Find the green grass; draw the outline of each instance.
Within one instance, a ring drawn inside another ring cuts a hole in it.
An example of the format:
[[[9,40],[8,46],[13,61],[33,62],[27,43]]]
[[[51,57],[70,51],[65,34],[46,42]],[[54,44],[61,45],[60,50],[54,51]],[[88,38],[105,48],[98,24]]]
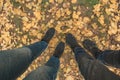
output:
[[[85,5],[89,7],[93,7],[94,5],[99,3],[99,0],[78,0],[78,3],[81,5]]]
[[[17,0],[10,0],[10,3],[13,4],[14,7],[17,8],[22,5],[18,2],[15,1]]]

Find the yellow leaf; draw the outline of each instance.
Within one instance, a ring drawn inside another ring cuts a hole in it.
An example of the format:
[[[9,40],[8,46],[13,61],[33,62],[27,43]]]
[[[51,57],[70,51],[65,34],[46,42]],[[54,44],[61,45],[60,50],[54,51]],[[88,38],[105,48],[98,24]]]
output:
[[[24,21],[28,21],[30,20],[26,17],[23,17],[22,20]]]
[[[61,11],[59,9],[56,13],[56,17],[59,18],[61,17]]]
[[[49,0],[50,3],[54,3],[54,0]]]
[[[79,14],[78,16],[77,13],[74,11],[72,16],[74,19],[78,19],[79,18]]]
[[[72,3],[76,3],[78,1],[76,0],[71,0]]]
[[[34,14],[35,16],[38,20],[42,18],[41,17],[40,11],[35,11]]]
[[[119,42],[120,42],[120,35],[116,36],[115,40]]]
[[[58,3],[62,3],[64,1],[62,0],[57,0]]]

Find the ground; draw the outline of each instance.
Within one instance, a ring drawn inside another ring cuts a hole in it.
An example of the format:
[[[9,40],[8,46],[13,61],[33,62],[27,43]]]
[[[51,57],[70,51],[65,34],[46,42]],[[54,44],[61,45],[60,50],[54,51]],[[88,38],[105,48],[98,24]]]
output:
[[[0,50],[3,50],[16,48],[33,43],[42,39],[43,36],[48,29],[52,27],[56,29],[56,33],[54,37],[50,42],[49,46],[41,56],[33,62],[33,63],[28,69],[18,80],[22,80],[26,75],[40,65],[42,65],[49,59],[52,54],[54,50],[56,45],[61,41],[65,42],[65,34],[67,33],[71,33],[75,36],[79,43],[80,44],[85,39],[89,39],[95,42],[101,50],[108,50],[106,49],[113,50],[120,50],[120,1],[118,0],[0,0],[0,44]],[[60,58],[61,63],[57,79],[55,80],[83,80],[83,76],[79,73],[77,65],[75,61],[73,53],[70,48],[66,45],[65,50],[63,54],[61,60]],[[111,70],[117,74],[120,75],[120,70],[112,67],[107,67]]]

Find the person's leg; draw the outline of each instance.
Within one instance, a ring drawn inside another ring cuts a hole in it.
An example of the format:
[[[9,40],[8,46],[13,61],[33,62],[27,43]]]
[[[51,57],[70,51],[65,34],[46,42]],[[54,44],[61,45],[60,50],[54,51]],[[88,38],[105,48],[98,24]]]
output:
[[[92,41],[88,39],[87,39],[83,41],[83,45],[88,51],[92,53],[95,58],[99,60],[105,64],[120,68],[120,50],[107,50],[103,51],[98,48],[96,44],[97,43],[95,43]]]
[[[79,68],[81,72],[85,78],[87,80],[120,80],[120,76],[118,76],[112,72],[110,71],[109,70],[109,69],[100,62],[97,60],[93,58],[93,57],[86,53],[84,49],[79,47],[77,47],[76,49],[75,47],[74,54],[75,52],[75,57],[78,64]]]
[[[120,50],[107,50],[103,51],[104,52],[100,55],[99,55],[97,59],[101,61],[103,63],[107,65],[113,66],[117,68],[120,68]]]
[[[40,41],[30,45],[24,47],[11,50],[8,50],[0,51],[0,80],[14,80],[19,76],[28,68],[29,64],[31,64],[31,62],[35,59],[44,51],[47,46],[49,41],[52,37],[54,34],[55,30],[53,29],[49,29],[46,34],[43,38],[44,40]],[[47,41],[44,39],[47,35],[49,37],[51,38],[47,39]],[[51,34],[47,34],[50,32],[51,32]]]
[[[86,53],[86,51],[78,44],[76,40],[72,34],[67,34],[66,39],[67,44],[70,46],[74,53],[76,61],[77,61],[78,65],[82,75],[84,76],[85,80],[120,80],[120,77],[116,75],[110,71],[109,72],[108,68],[105,67],[102,63],[97,60],[96,61],[93,57]],[[74,45],[73,43],[74,41]]]
[[[60,63],[59,59],[61,56],[64,50],[64,49],[65,46],[63,42],[60,42],[56,48],[53,55],[44,66],[41,66],[37,68],[37,69],[33,71],[29,74],[27,74],[29,75],[25,77],[24,80],[55,80],[56,78]]]

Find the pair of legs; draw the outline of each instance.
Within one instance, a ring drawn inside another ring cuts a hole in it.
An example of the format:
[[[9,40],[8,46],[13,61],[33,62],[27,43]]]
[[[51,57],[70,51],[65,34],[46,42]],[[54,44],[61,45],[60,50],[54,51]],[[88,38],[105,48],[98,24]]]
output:
[[[120,65],[119,62],[120,57],[116,56],[112,56],[115,55],[120,55],[120,52],[118,51],[114,51],[117,53],[108,53],[107,51],[107,54],[104,50],[103,52],[96,47],[93,47],[94,43],[89,40],[85,40],[83,43],[84,47],[87,49],[96,57],[94,58],[93,59],[93,57],[88,54],[77,42],[75,38],[72,34],[68,34],[66,37],[66,41],[69,46],[70,46],[74,53],[76,61],[77,61],[79,67],[79,71],[80,70],[82,75],[84,76],[85,80],[120,80],[120,76],[118,76],[112,72],[108,70],[109,69],[105,67],[102,62],[103,62],[103,61],[109,64]],[[99,58],[98,59],[100,60],[94,59],[97,58]],[[100,61],[98,61],[101,60],[101,63]],[[115,63],[112,62],[114,61]]]
[[[8,50],[0,51],[0,80],[14,80],[18,77],[27,69],[34,59],[36,59],[46,48],[49,42],[53,36],[55,32],[55,29],[52,28],[48,30],[42,40],[33,44],[19,48],[11,50]],[[44,66],[39,67],[34,71],[29,74],[24,80],[53,80],[57,77],[56,76],[59,66],[59,59],[61,56],[64,50],[64,43],[62,42],[60,42],[56,48],[53,55]]]
[[[22,80],[34,80],[32,79],[37,80],[55,80],[56,78],[60,63],[59,59],[61,56],[64,50],[65,45],[64,44],[63,42],[60,42],[57,46],[53,54],[53,55],[48,61],[45,65],[39,67],[35,70],[33,71],[24,79]]]
[[[119,68],[120,68],[120,50],[105,50],[103,51],[99,49],[95,43],[90,40],[87,39],[83,41],[83,45],[90,53],[91,51],[91,53],[95,58],[99,60],[103,63],[107,65],[113,66]]]
[[[28,67],[34,59],[35,59],[44,51],[48,44],[51,38],[53,37],[55,30],[52,28],[53,29],[49,29],[46,34],[41,41],[21,48],[10,50],[1,51],[0,54],[0,80],[14,80],[24,72]],[[100,62],[99,61],[92,57],[88,54],[86,52],[77,42],[75,38],[74,38],[72,34],[67,34],[66,37],[66,41],[67,43],[71,48],[75,54],[74,54],[80,70],[82,74],[85,78],[85,80],[120,80],[120,77],[116,75],[110,71]],[[28,75],[24,80],[55,80],[57,73],[57,72],[59,68],[59,59],[61,56],[64,50],[64,49],[65,46],[63,42],[60,42],[56,48],[53,54],[53,55],[44,66],[39,67]],[[88,46],[84,46],[89,49],[90,49],[93,54],[94,52],[95,57],[105,61],[107,61],[103,59],[109,59],[109,57],[107,58],[105,58],[105,52],[101,57],[101,53],[99,56],[98,52],[102,53],[101,52],[101,50],[97,50],[96,48],[91,48],[91,50]],[[87,44],[89,43],[83,42]]]

